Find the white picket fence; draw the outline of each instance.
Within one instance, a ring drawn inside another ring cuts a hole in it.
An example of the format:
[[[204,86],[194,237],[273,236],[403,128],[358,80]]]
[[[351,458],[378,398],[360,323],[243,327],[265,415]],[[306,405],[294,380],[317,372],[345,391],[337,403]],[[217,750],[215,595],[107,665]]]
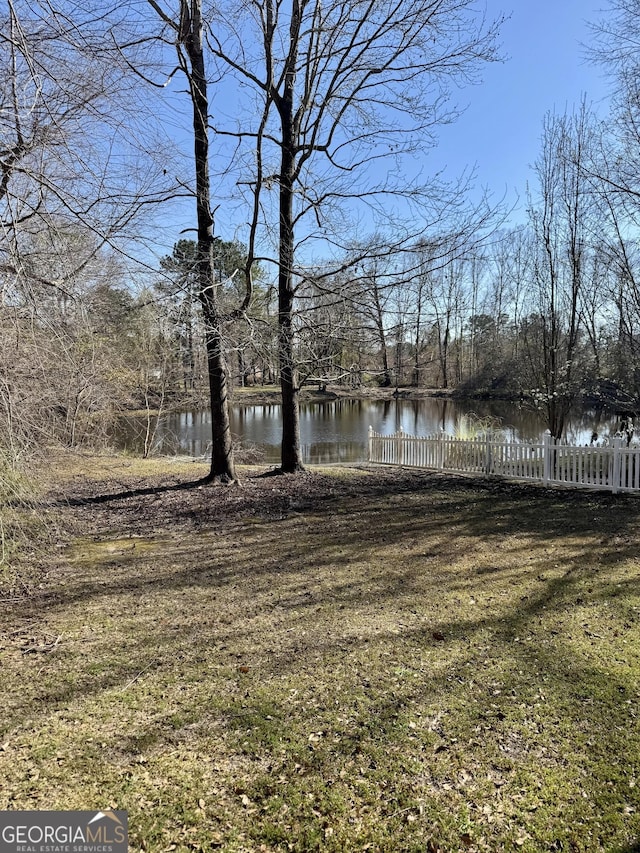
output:
[[[381,435],[369,427],[368,460],[373,463],[460,473],[495,475],[514,479],[535,481],[550,485],[560,485],[613,491],[640,491],[640,447],[628,447],[622,438],[614,438],[608,446],[575,446],[553,441],[547,434],[540,443],[524,443],[508,442],[488,436],[471,439],[456,438],[443,432],[429,437],[419,437],[400,431],[392,435]]]

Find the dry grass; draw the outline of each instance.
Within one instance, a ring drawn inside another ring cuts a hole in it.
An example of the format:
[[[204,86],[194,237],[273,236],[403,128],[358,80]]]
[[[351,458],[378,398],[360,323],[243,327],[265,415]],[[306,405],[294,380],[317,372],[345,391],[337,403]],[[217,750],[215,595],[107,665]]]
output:
[[[640,502],[632,497],[561,492],[415,473],[335,468],[300,478],[260,478],[247,469],[242,488],[176,488],[205,472],[197,466],[105,458],[60,460],[56,501],[68,527],[67,542],[51,559],[47,581],[30,599],[6,605],[0,635],[0,809],[117,807],[129,811],[131,850],[318,851],[630,851],[638,848],[640,737],[638,714],[640,659]]]
[[[37,583],[36,574],[30,570],[42,554],[42,548],[49,548],[56,535],[55,515],[42,506],[43,485],[32,476],[37,461],[19,459],[0,444],[0,597],[21,596],[30,590],[30,584],[25,581],[30,574],[32,583]]]

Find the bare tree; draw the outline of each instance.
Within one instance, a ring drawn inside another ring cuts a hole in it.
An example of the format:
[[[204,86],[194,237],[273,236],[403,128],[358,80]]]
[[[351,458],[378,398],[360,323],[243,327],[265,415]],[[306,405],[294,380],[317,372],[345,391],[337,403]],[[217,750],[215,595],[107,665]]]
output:
[[[621,194],[636,211],[640,202],[640,23],[637,0],[611,0],[603,18],[592,26],[594,40],[588,51],[591,59],[601,64],[613,82],[612,111],[609,126],[615,139],[614,157],[609,157],[606,172],[600,170],[600,176],[607,182],[610,192]]]
[[[24,242],[33,243],[33,235],[74,225],[95,233],[94,250],[119,238],[133,239],[142,214],[148,219],[151,204],[167,199],[174,187],[156,158],[156,128],[149,122],[142,134],[132,104],[128,69],[105,54],[103,43],[109,36],[101,11],[92,12],[71,3],[26,2],[9,0],[0,31],[0,63],[6,84],[0,96],[0,265],[6,276],[21,276],[24,271]],[[79,272],[87,258],[78,256],[75,270]],[[64,285],[51,276],[52,286]]]
[[[102,13],[68,3],[8,0],[0,19],[0,68],[5,82],[0,93],[0,320],[4,332],[14,336],[16,355],[0,364],[0,409],[7,413],[6,424],[21,435],[18,444],[34,446],[45,434],[74,443],[83,440],[92,428],[97,436],[105,422],[99,418],[109,406],[107,390],[115,390],[106,378],[102,344],[86,340],[91,318],[83,313],[88,304],[85,298],[102,272],[111,271],[114,284],[123,277],[123,262],[116,263],[110,247],[119,246],[122,260],[131,253],[138,226],[154,202],[166,199],[171,187],[154,155],[154,127],[140,135],[131,102],[128,70],[103,54],[105,29]],[[148,148],[143,152],[137,137],[145,138]]]
[[[541,357],[534,361],[550,432],[556,439],[563,436],[567,416],[577,393],[578,365],[581,296],[588,258],[590,209],[593,205],[593,194],[586,175],[592,137],[591,115],[584,104],[574,115],[550,116],[545,120],[542,152],[536,164],[539,185],[539,201],[530,211],[532,227],[538,243],[534,272],[536,285],[536,307],[541,319]]]
[[[432,145],[435,126],[454,117],[456,108],[447,102],[450,85],[473,80],[481,63],[495,58],[496,23],[487,24],[470,0],[433,0],[427,4],[404,0],[362,0],[347,4],[332,0],[255,0],[249,4],[230,1],[219,7],[209,30],[209,42],[225,86],[231,86],[238,103],[244,106],[237,129],[217,115],[213,124],[219,139],[230,138],[235,162],[245,169],[244,142],[250,141],[253,153],[253,176],[238,174],[238,184],[252,190],[252,207],[258,198],[264,210],[265,240],[273,223],[277,248],[280,375],[283,399],[282,471],[293,472],[301,469],[298,402],[299,384],[295,360],[295,290],[315,245],[341,247],[352,246],[360,228],[379,216],[395,222],[408,240],[409,207],[429,199],[429,190],[410,167],[406,156]],[[269,191],[273,186],[278,192],[272,203]]]
[[[351,296],[352,301],[356,304],[365,325],[370,328],[376,347],[379,362],[377,368],[381,387],[391,387],[393,379],[388,340],[391,308],[390,302],[397,280],[392,258],[372,257],[364,261],[356,279],[356,286]]]
[[[198,282],[197,293],[202,309],[205,328],[212,423],[212,458],[209,481],[231,482],[236,479],[230,426],[228,396],[228,371],[224,347],[224,324],[245,312],[251,300],[254,233],[249,234],[250,254],[244,269],[245,290],[239,304],[231,312],[224,312],[221,307],[218,290],[220,282],[216,280],[214,254],[214,219],[211,194],[209,127],[209,98],[204,35],[205,25],[202,0],[180,0],[176,9],[168,9],[155,0],[148,0],[150,7],[156,12],[176,46],[179,67],[187,79],[192,111],[192,122],[194,149],[197,232],[195,267]]]
[[[640,261],[634,223],[628,216],[628,206],[617,192],[612,192],[605,179],[601,196],[601,225],[596,243],[592,283],[583,306],[590,337],[595,347],[599,343],[596,323],[602,324],[609,319],[609,338],[604,347],[609,374],[619,384],[621,393],[632,395],[637,399],[640,395],[640,343],[637,332],[640,322]],[[598,367],[602,362],[602,356],[597,356]]]

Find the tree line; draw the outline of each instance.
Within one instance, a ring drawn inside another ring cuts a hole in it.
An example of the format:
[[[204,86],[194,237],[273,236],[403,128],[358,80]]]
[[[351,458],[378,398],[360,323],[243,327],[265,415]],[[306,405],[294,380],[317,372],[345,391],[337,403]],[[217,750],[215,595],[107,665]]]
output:
[[[638,136],[635,51],[627,35],[638,26],[624,0],[594,32],[593,56],[611,72],[616,94],[612,115],[602,123],[584,102],[568,114],[546,116],[522,224],[504,228],[505,212],[484,198],[471,204],[468,183],[425,179],[411,164],[433,144],[439,124],[455,119],[452,86],[475,81],[483,64],[500,58],[496,46],[500,21],[487,21],[471,0],[334,2],[258,0],[207,7],[201,0],[96,6],[61,1],[57,6],[9,0],[0,43],[6,82],[2,92],[0,271],[2,275],[0,391],[2,444],[15,454],[51,438],[73,444],[109,439],[117,413],[139,407],[149,414],[148,448],[152,443],[151,413],[172,404],[207,401],[212,413],[212,481],[236,479],[227,406],[234,386],[280,383],[283,407],[282,472],[301,470],[298,399],[304,383],[425,387],[522,396],[544,410],[552,435],[562,436],[569,408],[584,395],[629,408],[640,398],[638,251]],[[194,237],[179,235],[170,252],[157,252],[157,229],[169,204],[192,199]],[[167,130],[170,115],[190,141],[190,155]],[[236,237],[225,239],[216,232],[216,219],[235,224]]]

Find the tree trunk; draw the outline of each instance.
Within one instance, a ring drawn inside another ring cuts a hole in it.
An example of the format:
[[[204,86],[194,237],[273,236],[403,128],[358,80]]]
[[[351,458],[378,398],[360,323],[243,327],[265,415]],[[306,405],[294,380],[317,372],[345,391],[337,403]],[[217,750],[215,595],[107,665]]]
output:
[[[188,20],[188,31],[181,33],[191,64],[190,86],[193,111],[194,145],[196,176],[197,218],[197,262],[198,296],[202,307],[205,329],[212,426],[212,457],[208,481],[231,482],[236,480],[229,418],[226,363],[223,347],[222,323],[218,309],[213,255],[214,225],[210,200],[210,182],[208,164],[209,149],[208,132],[208,106],[207,85],[202,44],[201,4],[195,1],[191,6],[191,17],[183,16],[183,27]]]
[[[296,130],[293,117],[293,99],[295,72],[293,68],[287,73],[284,93],[278,104],[282,133],[279,205],[280,228],[279,235],[278,316],[278,342],[280,377],[282,396],[282,426],[281,469],[283,473],[294,473],[304,470],[301,453],[299,415],[299,382],[295,363],[294,330],[293,320],[295,295],[293,281],[294,237],[294,221],[293,210]],[[292,34],[299,23],[298,18],[295,14],[292,23]]]
[[[375,322],[380,348],[383,372],[382,387],[390,387],[392,383],[391,371],[389,366],[388,351],[384,326],[384,315],[379,295],[377,283],[374,284]]]
[[[443,336],[441,333],[441,328],[439,320],[438,323],[438,342],[440,369],[442,376],[442,389],[448,389],[448,371],[449,339],[450,335],[449,320],[448,315]]]
[[[223,339],[214,299],[209,300],[209,292],[204,292],[201,298],[206,334],[206,345],[211,416],[212,420],[212,455],[210,472],[207,478],[209,481],[232,482],[236,480],[228,404],[228,391],[226,361],[223,350]]]
[[[292,276],[293,243],[292,206],[292,187],[281,186],[280,197],[280,246],[279,269],[279,309],[278,313],[279,325],[278,341],[280,376],[282,399],[282,427],[281,468],[283,473],[293,473],[304,470],[301,453],[299,418],[299,384],[295,362],[293,321],[294,295]]]

